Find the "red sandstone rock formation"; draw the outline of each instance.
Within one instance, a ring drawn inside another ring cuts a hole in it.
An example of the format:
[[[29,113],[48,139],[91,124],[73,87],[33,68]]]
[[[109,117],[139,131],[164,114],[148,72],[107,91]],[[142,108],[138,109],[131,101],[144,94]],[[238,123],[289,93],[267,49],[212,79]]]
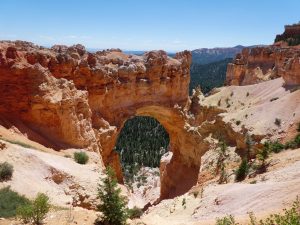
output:
[[[279,77],[283,77],[287,86],[291,86],[300,85],[300,49],[296,47],[288,47],[269,46],[265,47],[258,47],[250,49],[244,49],[241,54],[237,55],[233,62],[228,64],[226,78],[226,83],[229,85],[246,85],[253,84],[264,81]]]
[[[295,45],[299,45],[300,43],[300,21],[299,23],[291,25],[286,25],[283,34],[277,35],[275,39],[275,43],[281,45],[291,45],[289,46]]]
[[[203,96],[198,89],[191,98],[188,97],[189,73],[191,58],[190,52],[186,51],[179,53],[173,58],[168,57],[164,51],[156,51],[148,52],[141,56],[127,55],[116,49],[91,53],[87,52],[83,46],[77,45],[71,47],[55,45],[50,49],[35,46],[29,42],[0,42],[0,90],[1,94],[0,109],[0,121],[8,121],[16,126],[22,133],[23,127],[29,138],[58,150],[71,147],[80,148],[86,148],[100,153],[105,165],[111,165],[117,173],[119,180],[122,181],[122,173],[118,155],[113,149],[118,135],[127,119],[136,115],[143,115],[155,117],[165,128],[169,134],[172,157],[162,164],[161,183],[161,199],[170,198],[184,193],[190,189],[198,180],[201,157],[210,147],[210,143],[205,138],[221,132],[229,144],[236,146],[239,150],[244,149],[244,132],[235,132],[230,125],[225,123],[219,114],[225,111],[209,105],[202,105]],[[243,54],[249,55],[256,60],[257,56],[251,56],[246,50]],[[262,55],[259,50],[255,55]],[[264,57],[257,57],[263,62]],[[271,63],[261,65],[268,67]],[[263,137],[259,137],[254,141],[258,141]],[[244,63],[244,57],[240,61]]]
[[[171,161],[166,167],[163,177],[162,192],[162,198],[171,197],[185,191],[193,185],[197,179],[200,157],[195,157],[196,147],[194,137],[186,130],[185,121],[182,110],[188,99],[189,72],[191,60],[191,54],[187,51],[179,53],[173,58],[168,57],[165,51],[156,51],[148,52],[141,56],[127,55],[116,49],[91,53],[87,52],[83,46],[77,45],[71,47],[55,45],[50,49],[37,46],[27,42],[0,42],[0,89],[2,97],[0,103],[0,117],[12,123],[18,121],[30,129],[29,138],[56,149],[73,147],[84,148],[100,152],[105,165],[111,164],[115,169],[121,181],[122,175],[118,156],[113,150],[118,135],[123,125],[128,118],[137,115],[147,115],[155,117],[163,124],[171,136],[171,147],[174,156]]]

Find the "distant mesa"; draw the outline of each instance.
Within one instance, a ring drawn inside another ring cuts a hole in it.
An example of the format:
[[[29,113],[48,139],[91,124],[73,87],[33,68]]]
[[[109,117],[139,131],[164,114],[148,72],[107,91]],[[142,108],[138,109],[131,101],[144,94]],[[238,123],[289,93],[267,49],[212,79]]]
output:
[[[277,43],[277,45],[282,45],[295,46],[300,44],[300,20],[298,23],[291,25],[286,25],[285,28],[284,33],[282,34],[277,35],[275,39],[275,43]]]

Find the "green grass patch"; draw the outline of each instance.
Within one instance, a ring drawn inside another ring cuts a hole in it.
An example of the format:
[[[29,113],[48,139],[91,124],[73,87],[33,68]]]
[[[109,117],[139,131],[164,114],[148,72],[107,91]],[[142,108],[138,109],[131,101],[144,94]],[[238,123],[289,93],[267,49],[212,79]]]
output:
[[[15,144],[23,147],[26,148],[36,149],[36,148],[28,144],[18,141],[11,140],[4,138],[0,138],[2,140],[8,142],[12,144]]]
[[[0,217],[7,218],[16,216],[16,210],[17,208],[28,204],[30,201],[24,196],[19,195],[18,193],[11,190],[10,189],[9,187],[5,187],[5,188],[0,189]]]

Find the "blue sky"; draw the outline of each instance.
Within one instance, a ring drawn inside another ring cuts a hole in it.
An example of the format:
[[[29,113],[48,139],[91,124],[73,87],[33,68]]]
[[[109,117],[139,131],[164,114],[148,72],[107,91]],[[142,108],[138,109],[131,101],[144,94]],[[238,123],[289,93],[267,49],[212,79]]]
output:
[[[206,1],[196,0],[92,0],[0,0],[0,40],[25,40],[46,46],[50,46],[56,43],[69,45],[80,42],[89,48],[120,48],[126,50],[139,50],[162,49],[173,51],[206,47],[226,47],[238,45],[271,44],[278,33],[282,33],[284,25],[298,22],[300,18],[300,0],[288,0],[284,1],[268,0],[210,0]]]

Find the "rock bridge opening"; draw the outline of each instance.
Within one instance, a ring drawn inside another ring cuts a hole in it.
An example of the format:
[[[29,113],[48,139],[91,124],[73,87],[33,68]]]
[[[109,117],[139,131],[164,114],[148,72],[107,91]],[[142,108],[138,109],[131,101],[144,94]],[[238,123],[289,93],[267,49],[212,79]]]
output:
[[[121,161],[119,155],[114,147],[114,145],[118,147],[120,134],[124,128],[126,122],[130,124],[131,118],[135,118],[136,116],[144,118],[153,118],[166,130],[160,131],[162,135],[165,135],[165,140],[161,140],[164,146],[168,148],[167,150],[171,152],[170,157],[165,158],[163,162],[159,163],[160,169],[160,178],[161,182],[160,197],[162,199],[175,197],[188,191],[197,182],[200,164],[193,159],[191,147],[195,148],[195,144],[191,138],[192,136],[187,133],[184,127],[185,122],[182,118],[179,110],[175,108],[153,105],[149,104],[149,106],[144,106],[135,110],[135,113],[131,116],[124,118],[120,126],[116,129],[114,137],[109,140],[113,142],[111,146],[113,146],[109,156],[105,160],[106,165],[112,166],[116,171],[119,181],[122,182],[124,178],[121,167]],[[121,142],[130,141],[122,138]],[[156,157],[160,158],[159,153]],[[166,152],[164,149],[162,153]],[[149,158],[149,155],[145,156]],[[158,163],[156,160],[156,166]]]
[[[169,135],[163,126],[155,119],[151,117],[145,116],[135,116],[135,117],[128,119],[125,123],[119,135],[118,136],[114,150],[118,152],[122,167],[123,174],[126,184],[131,185],[134,181],[136,177],[143,168],[149,168],[154,171],[155,169],[159,168],[160,164],[161,157],[168,152],[169,140]]]

